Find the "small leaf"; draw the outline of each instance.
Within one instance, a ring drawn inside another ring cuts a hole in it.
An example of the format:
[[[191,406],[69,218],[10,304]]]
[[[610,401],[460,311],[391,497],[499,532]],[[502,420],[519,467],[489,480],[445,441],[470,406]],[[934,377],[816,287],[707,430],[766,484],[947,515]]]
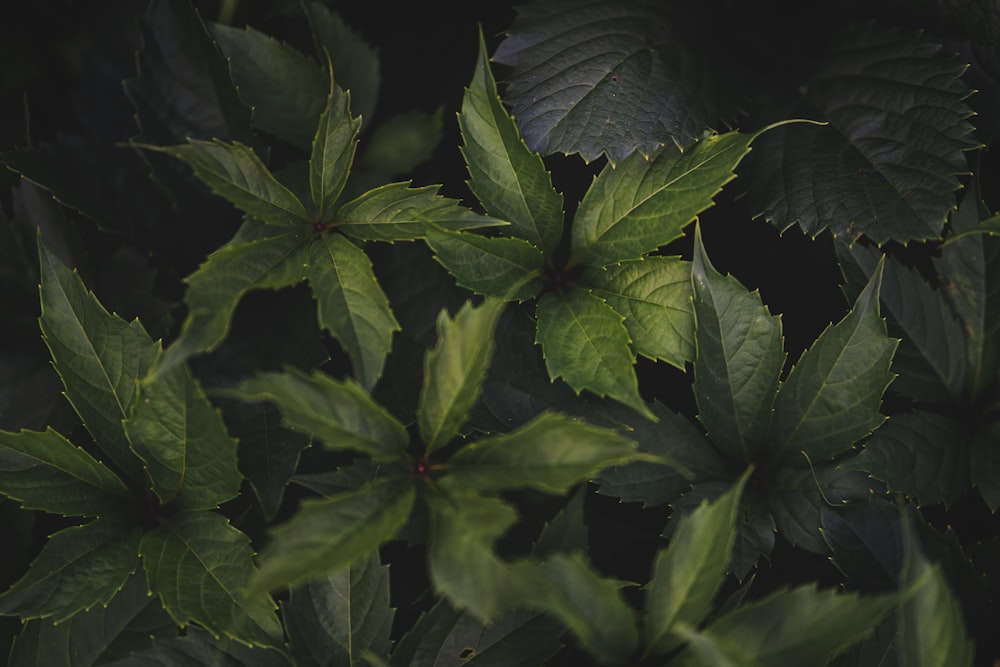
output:
[[[994,422],[990,427],[985,429],[974,438],[971,447],[971,475],[973,485],[977,487],[990,509],[995,513],[1000,505],[1000,424]]]
[[[529,242],[549,257],[554,253],[563,233],[563,197],[553,189],[550,176],[540,157],[528,149],[521,138],[513,120],[501,104],[490,67],[482,34],[480,29],[478,58],[472,82],[466,90],[458,118],[463,140],[462,152],[470,175],[469,187],[490,216],[509,221],[512,225],[503,232]]]
[[[233,527],[226,518],[213,512],[181,512],[161,522],[160,526],[144,534],[139,548],[151,591],[159,595],[165,608],[178,625],[195,621],[214,633],[223,634],[250,645],[279,647],[282,643],[281,627],[275,614],[275,604],[267,595],[250,599],[243,594],[254,571],[251,548],[247,536]]]
[[[564,493],[577,483],[588,480],[604,468],[634,459],[637,454],[634,443],[611,430],[598,427],[554,413],[544,413],[527,424],[508,434],[496,435],[464,446],[440,467],[449,473],[441,481],[442,487],[468,489],[480,492],[493,492],[506,489],[528,487],[555,494]]]
[[[103,464],[50,428],[44,432],[22,431],[18,433],[0,432],[0,492],[19,503],[26,508],[73,516],[96,516],[119,509],[123,503],[131,502],[131,495],[120,479]]]
[[[261,555],[261,567],[249,586],[251,595],[325,576],[371,555],[384,542],[393,538],[409,517],[416,495],[414,485],[392,478],[374,482],[358,490],[325,499],[304,501],[295,517],[273,530],[271,542]]]
[[[57,622],[69,618],[81,610],[100,604],[106,605],[122,587],[137,565],[137,554],[141,532],[139,528],[126,522],[118,515],[96,519],[88,524],[64,529],[53,534],[33,562],[28,572],[0,596],[0,613],[25,618],[50,618]]]
[[[331,88],[312,143],[312,150],[309,162],[310,189],[313,203],[318,211],[318,218],[325,222],[333,216],[335,203],[341,194],[348,179],[356,148],[361,119],[352,117],[349,105],[350,96],[331,81]]]
[[[447,311],[442,310],[437,319],[437,343],[425,356],[423,382],[417,416],[420,434],[427,453],[445,445],[455,436],[468,417],[469,412],[478,400],[483,380],[490,363],[494,346],[493,334],[505,303],[496,299],[488,299],[476,308],[467,302],[453,319],[448,317]]]
[[[549,375],[554,379],[562,377],[577,394],[586,388],[599,396],[608,396],[625,404],[651,419],[653,415],[639,393],[627,331],[622,323],[622,316],[598,298],[580,289],[572,289],[562,295],[547,293],[538,302],[536,343],[541,345]]]
[[[435,252],[435,258],[456,280],[457,284],[482,295],[520,301],[536,296],[542,288],[541,274],[546,263],[541,251],[527,241],[517,238],[495,237],[433,229],[428,229],[426,237],[427,244]]]
[[[552,519],[543,526],[538,538],[533,547],[532,552],[533,557],[543,558],[559,553],[587,552],[589,545],[589,529],[585,521],[584,508],[584,501],[589,491],[586,485],[580,485],[567,502]]]
[[[431,159],[443,136],[443,110],[440,106],[433,112],[414,110],[397,114],[378,124],[366,138],[361,154],[356,158],[347,187],[341,198],[346,201],[353,199],[362,193],[413,173],[417,167]],[[352,92],[352,108],[356,106]],[[343,73],[334,64],[335,72]]]

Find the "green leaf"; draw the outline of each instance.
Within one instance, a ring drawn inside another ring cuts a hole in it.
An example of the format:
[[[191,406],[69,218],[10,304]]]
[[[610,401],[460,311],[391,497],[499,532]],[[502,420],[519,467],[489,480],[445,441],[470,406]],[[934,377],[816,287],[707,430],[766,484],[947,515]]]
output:
[[[995,422],[988,428],[983,430],[973,439],[971,447],[971,476],[973,485],[978,488],[983,498],[994,513],[1000,505],[1000,424]]]
[[[456,230],[493,226],[504,223],[498,220],[484,216],[462,206],[458,200],[440,196],[437,185],[411,188],[409,182],[388,184],[369,191],[343,205],[339,210],[333,222],[337,230],[350,237],[361,240],[388,241],[414,240],[425,237],[429,222],[447,229]]]
[[[414,110],[397,114],[378,125],[365,140],[362,152],[355,162],[343,199],[352,199],[362,193],[412,173],[421,164],[431,159],[443,136],[443,110],[441,106],[432,112]],[[355,99],[352,93],[352,108]]]
[[[735,177],[734,170],[750,149],[750,143],[759,135],[734,132],[707,137],[683,152],[671,143],[649,156],[635,153],[616,166],[609,165],[598,176],[587,191],[574,217],[571,240],[571,264],[582,263],[593,266],[604,266],[636,257],[654,250],[682,236],[684,228],[699,214],[713,205],[713,199],[723,185]]]
[[[254,571],[251,548],[247,536],[232,526],[224,516],[212,512],[181,512],[161,521],[160,526],[144,534],[139,548],[151,591],[159,595],[165,608],[178,625],[186,625],[193,620],[216,634],[223,634],[250,645],[280,647],[282,643],[281,627],[274,612],[275,604],[268,596],[259,596],[251,599],[243,594]]]
[[[518,301],[536,296],[542,288],[541,274],[545,265],[545,259],[541,251],[529,242],[518,238],[493,237],[434,229],[427,229],[426,242],[434,252],[436,260],[454,277],[459,285],[480,294]]]
[[[580,485],[565,504],[553,518],[544,525],[532,549],[532,557],[545,558],[557,553],[586,552],[589,548],[589,529],[585,520],[584,501],[589,492],[587,485]]]
[[[465,446],[440,467],[449,474],[440,482],[443,488],[471,489],[480,492],[493,492],[506,489],[528,487],[555,494],[565,493],[575,484],[588,480],[606,467],[635,459],[637,454],[634,443],[614,431],[590,425],[585,422],[554,413],[544,413],[527,424],[508,434],[496,435]]]
[[[409,440],[405,427],[376,403],[361,387],[351,380],[337,380],[317,370],[310,376],[294,369],[288,369],[283,373],[261,373],[241,383],[237,388],[223,392],[227,396],[250,402],[269,400],[277,405],[287,425],[294,429],[300,429],[317,437],[330,449],[354,449],[381,460],[398,460],[403,456]]]
[[[770,445],[766,438],[772,420],[772,407],[785,358],[780,318],[770,315],[757,292],[749,292],[732,276],[724,277],[714,269],[704,249],[700,229],[696,228],[692,278],[694,297],[696,356],[694,364],[694,389],[699,411],[699,421],[704,425],[716,446],[747,463],[754,461],[763,448]]]
[[[630,349],[628,333],[622,323],[623,317],[600,299],[580,289],[572,289],[562,295],[547,293],[539,301],[537,309],[537,330],[536,343],[541,345],[549,375],[554,379],[562,377],[576,393],[586,389],[600,396],[608,396],[625,404],[651,419],[653,415],[639,394],[636,375],[632,366],[634,358]]]
[[[325,576],[371,555],[384,542],[392,538],[409,518],[416,494],[414,486],[406,481],[392,478],[374,482],[354,492],[345,493],[326,499],[304,501],[295,517],[273,530],[271,542],[261,555],[261,567],[250,585],[251,594]]]
[[[350,666],[368,664],[365,659],[370,656],[383,659],[388,655],[390,647],[390,631],[394,614],[390,604],[388,566],[382,566],[376,553],[369,557],[318,580],[306,583],[292,589],[288,601],[282,604],[282,614],[289,641],[289,652],[298,667],[321,667],[331,664]]]
[[[355,375],[366,389],[371,390],[381,376],[386,357],[391,349],[393,333],[401,329],[391,310],[387,298],[376,280],[369,257],[348,239],[338,234],[323,234],[312,244],[308,264],[304,270],[317,303],[319,324],[339,341],[351,359]]]
[[[467,301],[452,320],[445,309],[440,312],[437,322],[437,343],[425,356],[423,381],[417,415],[420,435],[428,453],[447,444],[457,433],[466,420],[469,412],[478,400],[483,380],[492,358],[494,331],[505,304],[497,299],[487,299],[477,308]]]
[[[960,78],[966,66],[958,56],[943,57],[939,46],[922,38],[919,32],[867,24],[830,39],[831,49],[817,60],[820,64],[801,88],[805,100],[815,111],[798,112],[829,121],[828,126],[795,125],[782,128],[761,140],[748,164],[752,206],[782,231],[797,223],[812,237],[828,228],[836,236],[851,239],[861,232],[881,245],[890,239],[902,242],[938,238],[949,211],[954,207],[954,191],[960,187],[957,175],[969,172],[963,151],[977,147],[967,118],[972,112],[963,101],[972,91]]]
[[[100,450],[133,479],[142,480],[142,472],[138,461],[129,449],[122,422],[136,392],[136,380],[145,376],[159,354],[159,344],[152,341],[138,320],[128,323],[107,311],[85,287],[77,274],[64,266],[43,244],[39,243],[41,270],[41,330],[52,356],[54,366],[62,379],[67,397],[93,437]]]
[[[25,619],[34,618],[50,618],[57,622],[69,618],[80,611],[101,604],[105,605],[121,589],[129,575],[135,570],[141,531],[117,515],[97,519],[87,524],[64,529],[53,534],[33,562],[28,572],[0,596],[0,614],[20,616]]]
[[[331,88],[312,143],[312,150],[309,162],[310,189],[313,203],[318,211],[318,219],[327,222],[335,212],[334,205],[341,194],[348,179],[357,144],[357,139],[362,120],[351,116],[349,94],[344,92],[331,80]]]
[[[655,2],[620,3],[600,0],[583,3],[563,0],[520,7],[517,18],[493,58],[513,67],[505,93],[529,147],[543,154],[579,152],[589,162],[605,152],[613,164],[633,152],[648,153],[665,144],[687,145],[710,127],[716,127],[729,115],[725,86],[707,65],[713,60],[701,47],[714,35],[699,24],[700,12]]]
[[[482,33],[480,29],[478,59],[471,84],[466,90],[458,118],[463,140],[462,152],[470,175],[469,187],[489,215],[509,221],[512,225],[502,231],[531,243],[547,256],[552,256],[563,234],[563,197],[553,189],[550,175],[538,154],[531,152],[521,139],[514,121],[501,104],[490,68]]]
[[[660,551],[654,562],[652,576],[647,589],[647,618],[644,635],[645,650],[646,654],[659,654],[668,652],[680,644],[681,640],[671,631],[678,623],[696,627],[711,613],[713,601],[724,580],[736,535],[736,518],[740,503],[740,497],[748,475],[744,475],[731,490],[711,504],[703,502],[696,510],[682,518],[666,549]]]
[[[245,645],[196,627],[191,627],[181,636],[153,640],[153,647],[110,664],[110,667],[173,667],[177,665],[188,667],[290,667],[289,660],[282,651],[274,648],[249,647]]]
[[[238,495],[242,478],[238,468],[236,442],[228,435],[221,417],[185,366],[180,365],[142,382],[132,411],[124,425],[133,450],[143,461],[151,489],[162,505],[173,503],[177,508],[187,510],[212,509]]]
[[[44,432],[22,431],[18,433],[0,432],[0,493],[18,502],[27,509],[36,509],[58,514],[81,516],[97,516],[118,509],[132,498],[122,481],[103,464],[50,428]]]
[[[300,148],[308,148],[324,104],[324,94],[327,88],[327,78],[317,64],[294,48],[252,28],[238,29],[214,22],[210,27],[214,39],[229,62],[231,73],[242,100],[253,109],[253,125]]]
[[[694,360],[694,322],[692,302],[691,264],[676,257],[653,256],[620,263],[601,269],[587,266],[580,280],[584,285],[625,317],[624,323],[632,340],[632,346],[636,353],[653,360],[661,360],[683,370],[686,363]]]
[[[882,273],[880,264],[848,314],[838,324],[829,326],[801,357],[780,388],[775,406],[773,435],[776,439],[774,456],[797,460],[800,452],[805,452],[815,464],[847,450],[860,438],[870,433],[885,420],[879,412],[882,394],[893,378],[889,368],[897,341],[887,337],[885,321],[879,317],[879,295]]]
[[[252,217],[267,224],[286,226],[302,225],[310,220],[301,201],[286,187],[276,179],[250,147],[238,142],[226,143],[220,140],[205,141],[189,139],[187,144],[163,147],[143,146],[147,148],[164,152],[184,161],[194,170],[195,175],[215,193]]]

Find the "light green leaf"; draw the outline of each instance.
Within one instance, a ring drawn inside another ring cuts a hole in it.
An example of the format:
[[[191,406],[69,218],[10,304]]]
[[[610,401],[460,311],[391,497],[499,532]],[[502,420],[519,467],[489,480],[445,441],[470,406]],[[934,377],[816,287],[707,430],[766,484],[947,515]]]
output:
[[[101,604],[106,604],[121,589],[129,575],[135,570],[141,530],[117,515],[97,519],[87,524],[64,529],[53,534],[33,562],[28,572],[0,596],[0,614],[20,616],[25,619],[34,618],[49,618],[60,622],[82,610]]]
[[[487,299],[477,308],[467,301],[452,320],[443,309],[437,318],[437,340],[434,347],[425,354],[423,382],[417,414],[418,428],[427,453],[447,444],[457,433],[466,420],[469,412],[478,400],[484,378],[492,357],[494,331],[505,304],[497,299]]]
[[[511,433],[489,437],[463,447],[439,468],[448,473],[440,482],[442,488],[468,489],[480,492],[493,492],[506,489],[528,487],[555,494],[565,493],[575,484],[588,480],[608,466],[625,463],[638,457],[634,443],[616,432],[554,413],[545,413]]]
[[[529,242],[518,238],[492,237],[431,228],[427,230],[426,239],[428,246],[434,251],[436,260],[454,277],[459,285],[480,294],[518,301],[536,296],[542,288],[541,274],[545,265],[545,259],[541,251]]]
[[[333,223],[339,231],[350,237],[362,240],[385,241],[416,240],[425,236],[429,222],[447,229],[456,230],[493,226],[506,223],[479,214],[462,206],[458,200],[444,197],[438,194],[439,186],[435,185],[416,188],[409,187],[409,182],[388,184],[369,191],[343,205],[338,211]]]
[[[159,595],[167,612],[180,626],[195,621],[214,633],[223,634],[250,645],[279,647],[283,644],[281,628],[275,613],[275,603],[267,596],[248,598],[244,592],[254,572],[251,547],[247,536],[229,524],[226,518],[214,512],[181,512],[161,521],[160,526],[142,536],[140,550],[151,591]]]
[[[679,645],[682,640],[672,633],[674,626],[681,623],[697,628],[712,610],[712,603],[724,580],[736,534],[736,519],[742,492],[748,475],[744,475],[731,490],[711,504],[703,502],[694,512],[683,517],[671,538],[668,547],[657,555],[647,593],[646,604],[647,616],[644,637],[646,655],[666,653]]]
[[[189,139],[187,144],[163,147],[143,146],[167,153],[187,163],[194,171],[195,175],[207,185],[212,191],[252,217],[268,224],[286,226],[300,225],[309,221],[308,215],[301,201],[286,187],[276,179],[250,147],[238,142],[228,143],[219,140],[205,141]]]
[[[122,423],[136,390],[136,380],[146,375],[159,353],[159,344],[152,341],[138,320],[128,323],[107,311],[85,287],[77,274],[65,266],[39,241],[41,272],[41,331],[53,357],[53,363],[63,382],[67,397],[102,451],[115,464],[135,480],[143,479],[140,463],[129,449]]]
[[[713,267],[704,249],[699,228],[696,228],[692,279],[694,295],[696,354],[694,365],[694,389],[699,411],[699,421],[704,425],[716,446],[747,463],[753,462],[762,449],[771,445],[766,438],[771,422],[776,390],[785,358],[780,318],[770,315],[757,292],[749,292],[732,276],[723,277]]]
[[[281,604],[285,628],[289,641],[289,652],[298,667],[322,667],[333,664],[349,667],[368,664],[365,657],[387,658],[390,647],[390,633],[394,612],[390,605],[388,566],[382,566],[376,553],[367,558],[315,581],[305,583],[292,589],[288,601]]]
[[[592,266],[604,266],[631,259],[652,251],[680,237],[684,228],[700,213],[712,206],[714,197],[726,182],[735,177],[734,169],[749,151],[751,142],[758,134],[729,133],[707,137],[683,152],[670,143],[649,156],[634,153],[617,166],[608,165],[593,182],[581,202],[573,220],[570,265],[581,263]]]
[[[686,363],[694,360],[694,321],[692,303],[691,264],[676,257],[653,256],[620,263],[603,268],[586,267],[580,282],[625,317],[624,323],[632,340],[632,346],[636,353],[650,359],[664,361],[683,370]]]
[[[361,125],[361,119],[352,117],[350,107],[350,95],[344,92],[331,80],[331,88],[313,140],[309,165],[310,189],[313,203],[318,211],[318,219],[326,223],[335,213],[334,205],[341,194],[348,179],[357,144],[357,138]]]
[[[0,432],[0,493],[18,502],[26,508],[73,516],[97,516],[120,508],[132,500],[130,493],[120,479],[103,464],[50,428],[44,432],[22,431],[18,433]]]
[[[633,368],[634,358],[630,349],[628,333],[622,322],[622,316],[598,298],[580,289],[571,289],[564,294],[547,293],[540,299],[537,309],[537,330],[536,343],[541,345],[549,375],[554,379],[562,377],[576,393],[586,389],[600,396],[608,396],[625,404],[649,418],[654,418],[638,391],[637,379]]]
[[[381,376],[386,357],[391,349],[393,333],[401,329],[390,308],[388,301],[375,276],[368,256],[348,239],[338,234],[325,233],[312,243],[308,265],[304,270],[317,303],[319,324],[337,339],[351,358],[355,376],[367,390],[371,390]]]
[[[470,175],[469,186],[488,214],[512,223],[503,232],[528,241],[550,258],[555,251],[563,234],[563,197],[553,189],[550,175],[538,154],[531,152],[524,143],[513,120],[501,104],[490,68],[484,41],[480,30],[479,55],[471,84],[466,90],[458,118],[463,140],[462,152]]]
[[[228,434],[221,417],[184,365],[180,365],[142,382],[132,411],[124,425],[133,450],[143,461],[152,491],[163,505],[174,503],[177,508],[187,510],[212,509],[238,495],[242,478],[238,468],[236,443]]]
[[[353,449],[382,460],[398,460],[404,455],[409,439],[405,427],[376,403],[361,387],[351,380],[337,380],[319,371],[309,375],[295,369],[288,369],[283,373],[261,373],[242,382],[237,388],[220,393],[246,402],[270,401],[277,405],[289,427],[311,433],[331,449]]]
[[[989,507],[994,513],[1000,505],[1000,424],[994,422],[990,427],[985,429],[974,438],[971,447],[971,476],[973,485],[977,487]]]
[[[850,448],[852,444],[878,427],[885,419],[879,412],[882,395],[893,377],[889,367],[898,341],[887,337],[885,321],[879,316],[879,294],[883,268],[880,264],[848,314],[838,324],[829,326],[801,357],[781,386],[775,406],[773,435],[775,456],[796,460],[804,451],[815,464],[833,457]]]
[[[250,586],[251,595],[325,576],[371,555],[384,542],[392,538],[409,518],[416,495],[414,484],[392,478],[374,482],[358,490],[325,499],[304,501],[297,515],[273,531],[272,540],[261,555],[261,566]]]

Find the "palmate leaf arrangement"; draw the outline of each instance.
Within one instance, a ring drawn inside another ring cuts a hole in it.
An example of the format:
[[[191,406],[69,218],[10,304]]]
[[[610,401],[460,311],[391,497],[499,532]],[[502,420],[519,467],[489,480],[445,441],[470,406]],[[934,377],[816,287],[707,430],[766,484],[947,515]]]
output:
[[[731,107],[718,90],[694,96],[698,52],[663,35],[680,20],[661,6],[596,1],[528,4],[494,57],[512,70],[502,105],[483,41],[458,117],[471,190],[484,214],[409,181],[385,184],[394,169],[354,160],[363,124],[351,105],[371,111],[373,56],[357,45],[353,74],[332,48],[357,39],[320,3],[301,4],[326,71],[300,52],[252,29],[204,28],[186,2],[162,3],[217,57],[212,41],[227,55],[242,98],[255,106],[255,126],[308,153],[308,162],[274,173],[254,135],[155,146],[149,127],[137,148],[185,162],[198,180],[245,214],[239,231],[186,278],[186,320],[166,350],[140,324],[111,313],[40,238],[41,330],[67,398],[87,431],[78,445],[54,429],[0,433],[0,492],[22,507],[80,520],[54,533],[24,575],[0,596],[0,613],[25,620],[10,655],[11,665],[347,665],[542,664],[571,644],[578,657],[603,664],[719,665],[883,664],[972,665],[972,649],[951,580],[926,555],[948,541],[888,501],[880,482],[921,504],[952,503],[974,485],[994,512],[1000,501],[996,420],[989,417],[996,391],[999,261],[991,214],[970,187],[942,245],[935,285],[868,242],[939,240],[971,142],[960,67],[913,34],[867,26],[841,41],[809,83],[810,123],[773,124],[757,132],[703,133]],[[743,162],[753,204],[776,226],[835,235],[851,308],[790,365],[779,319],[741,282],[716,270],[696,222]],[[204,388],[191,360],[224,344],[239,303],[249,291],[291,287],[304,281],[315,299],[315,323],[338,342],[353,372],[338,378],[316,367],[261,371]],[[475,294],[456,310],[437,313],[434,344],[424,354],[413,422],[374,397],[401,328],[378,279],[366,243],[424,241],[457,284]],[[475,418],[506,311],[529,312],[549,380],[606,399],[600,425],[547,408],[512,429],[481,433]],[[589,558],[583,498],[594,488],[606,496],[674,510],[644,583],[607,577]],[[775,547],[776,534],[805,551],[828,556],[847,574],[859,560],[898,563],[876,595],[799,586],[755,596],[751,572]],[[434,600],[413,626],[394,631],[389,572],[379,549],[400,540],[421,548]],[[333,455],[340,466],[294,478],[316,492],[255,545],[227,506],[249,481],[266,522],[275,518],[309,440]],[[691,373],[697,419],[641,397],[634,366],[639,355]],[[542,156],[559,151],[609,159],[568,219]],[[571,498],[526,548],[504,549],[526,493]],[[683,93],[670,104],[641,105],[632,123],[590,123],[592,117],[624,118],[618,99],[663,95],[673,85]],[[27,158],[8,152],[4,162],[73,205]],[[881,402],[889,386],[914,408],[886,419]],[[691,261],[661,252],[687,230],[694,241]],[[907,105],[891,92],[914,87],[926,96]],[[421,118],[391,131],[418,131],[431,121]],[[147,91],[142,80],[132,85],[137,108]],[[899,537],[888,547],[863,531]]]

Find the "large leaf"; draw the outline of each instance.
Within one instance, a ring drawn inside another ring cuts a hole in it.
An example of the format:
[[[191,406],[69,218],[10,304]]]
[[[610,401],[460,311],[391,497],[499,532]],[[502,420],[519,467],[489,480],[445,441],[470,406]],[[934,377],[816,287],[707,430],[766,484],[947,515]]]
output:
[[[401,480],[387,479],[372,483],[356,491],[325,499],[304,501],[297,515],[273,531],[272,540],[261,556],[261,568],[252,581],[251,594],[322,577],[370,556],[384,542],[392,538],[409,518],[416,494],[414,486]]]
[[[848,314],[838,324],[829,326],[801,357],[782,384],[776,401],[774,419],[775,455],[796,460],[803,451],[816,463],[845,451],[857,440],[873,431],[885,419],[879,412],[882,394],[893,378],[889,368],[898,341],[887,337],[885,321],[879,316],[879,294],[883,267],[880,263]]]
[[[254,571],[251,548],[247,536],[231,526],[226,518],[213,512],[180,512],[160,523],[159,527],[142,535],[140,550],[151,591],[159,595],[167,612],[180,626],[194,621],[217,634],[223,634],[251,645],[280,646],[282,642],[281,628],[274,611],[276,605],[267,595],[249,599],[243,594]]]
[[[386,357],[391,349],[393,333],[400,328],[391,310],[387,299],[376,279],[368,255],[342,235],[325,233],[312,243],[308,264],[304,270],[317,303],[319,324],[337,339],[351,358],[355,376],[366,389],[371,390],[381,376]]]
[[[394,614],[390,606],[388,566],[382,566],[377,555],[373,555],[323,578],[292,588],[288,601],[281,605],[286,632],[289,638],[289,651],[298,667],[322,667],[333,664],[349,667],[368,664],[367,657],[383,659],[388,655],[390,646],[389,636]]]
[[[513,120],[501,104],[488,60],[484,41],[480,32],[480,50],[472,82],[465,93],[461,112],[458,117],[463,139],[462,151],[470,174],[469,186],[488,214],[512,223],[504,232],[530,242],[549,256],[553,254],[563,234],[563,198],[553,188],[551,178],[540,157],[528,149],[521,138]]]
[[[770,426],[775,395],[784,361],[783,341],[780,318],[770,315],[756,292],[749,292],[732,276],[723,277],[712,266],[702,243],[700,229],[696,228],[692,278],[694,297],[696,356],[694,364],[694,390],[699,410],[699,421],[705,426],[715,445],[747,463],[754,461],[761,448],[767,445],[766,436]]]
[[[529,242],[519,238],[493,237],[435,229],[428,229],[425,241],[435,253],[435,258],[456,280],[457,284],[482,295],[498,297],[510,300],[523,300],[537,295],[542,287],[541,274],[546,263],[542,251]]]
[[[536,2],[519,8],[519,15],[494,57],[500,63],[514,66],[506,92],[528,146],[542,154],[579,152],[588,161],[605,152],[613,163],[636,150],[647,154],[663,144],[687,145],[710,127],[718,127],[723,112],[717,79],[706,65],[710,60],[697,46],[697,19],[688,11],[655,2],[616,3],[605,0]]]
[[[975,147],[971,125],[966,119],[972,112],[962,100],[972,92],[960,78],[965,67],[959,57],[943,57],[938,46],[923,39],[918,33],[868,24],[831,39],[832,49],[818,61],[822,64],[803,85],[804,99],[814,109],[797,113],[829,121],[828,126],[788,125],[761,139],[748,165],[754,206],[782,231],[797,223],[812,237],[829,228],[834,235],[851,238],[862,232],[880,244],[889,240],[904,241],[938,238],[947,215],[954,205],[953,191],[959,187],[958,175],[969,171],[962,151]]]
[[[685,226],[700,213],[712,206],[714,197],[735,174],[733,170],[750,150],[750,144],[758,134],[729,133],[707,137],[683,152],[671,143],[649,156],[635,153],[616,166],[608,165],[598,176],[587,191],[574,217],[571,238],[571,264],[582,263],[594,266],[603,266],[634,258],[654,250],[680,237]]]
[[[437,319],[437,343],[424,357],[424,376],[417,416],[420,434],[427,453],[447,444],[459,431],[479,397],[483,380],[492,358],[494,331],[505,304],[497,299],[487,299],[478,308],[467,302],[453,319],[443,309]]]
[[[64,266],[43,244],[39,243],[41,270],[41,329],[65,388],[67,397],[84,422],[101,451],[135,480],[142,479],[141,466],[129,449],[122,422],[136,392],[136,380],[145,376],[159,354],[159,344],[152,341],[138,320],[128,323],[107,311],[85,287],[77,274]]]
[[[549,375],[554,379],[562,377],[576,393],[586,389],[600,396],[608,396],[625,404],[652,419],[652,414],[639,394],[637,380],[633,366],[634,360],[627,331],[622,323],[623,317],[600,299],[580,289],[571,289],[564,294],[547,293],[541,298],[537,307],[537,342],[541,345]]]
[[[237,462],[236,442],[228,435],[221,417],[185,366],[180,365],[141,383],[134,407],[125,423],[125,428],[133,450],[143,461],[152,491],[163,505],[173,503],[177,508],[191,510],[215,508],[238,495],[242,479]]]
[[[27,509],[36,509],[58,514],[82,516],[96,516],[118,509],[132,500],[128,490],[119,478],[100,462],[53,430],[49,429],[44,432],[22,431],[18,433],[0,432],[0,493],[18,502]]]
[[[349,104],[350,96],[342,91],[335,83],[331,82],[331,88],[312,143],[312,150],[309,162],[310,191],[319,220],[326,222],[334,215],[334,205],[341,194],[348,179],[357,143],[361,122],[359,118],[352,117]]]
[[[88,524],[64,529],[52,535],[25,575],[0,596],[0,613],[28,618],[50,618],[56,621],[65,620],[81,610],[107,603],[121,588],[130,574],[135,570],[141,530],[118,516],[97,519]]]
[[[587,480],[606,467],[627,462],[637,456],[634,443],[612,430],[598,427],[554,413],[544,413],[524,426],[508,434],[496,435],[465,446],[440,467],[448,472],[448,476],[441,480],[442,487],[468,489],[480,492],[491,492],[514,488],[530,487],[551,493],[564,493],[575,484]]]

